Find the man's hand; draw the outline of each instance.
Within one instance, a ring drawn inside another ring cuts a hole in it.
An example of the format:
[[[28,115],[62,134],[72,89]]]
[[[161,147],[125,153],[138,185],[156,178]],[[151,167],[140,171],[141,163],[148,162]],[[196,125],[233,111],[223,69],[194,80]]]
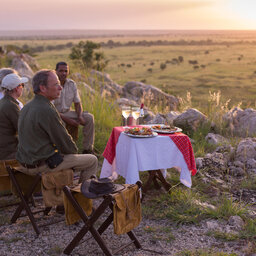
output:
[[[82,116],[81,114],[78,118],[79,121],[81,125],[85,125],[85,121],[83,117]]]
[[[62,114],[60,114],[60,115],[62,119],[65,123],[75,127],[78,127],[80,123],[80,121],[73,119],[67,117]]]

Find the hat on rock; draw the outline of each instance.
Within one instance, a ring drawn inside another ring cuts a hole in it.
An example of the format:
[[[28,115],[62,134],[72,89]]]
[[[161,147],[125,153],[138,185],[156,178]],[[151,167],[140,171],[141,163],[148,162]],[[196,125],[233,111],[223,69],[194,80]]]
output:
[[[28,78],[26,77],[21,77],[14,73],[6,75],[4,78],[3,78],[1,86],[3,88],[7,88],[5,89],[11,90],[15,88],[21,84],[28,82]]]
[[[122,185],[118,184],[114,184],[112,180],[109,178],[100,178],[102,179],[92,178],[94,179],[89,179],[84,181],[81,186],[81,190],[82,194],[88,198],[92,198],[91,199],[103,196],[108,194],[115,193],[126,188]]]

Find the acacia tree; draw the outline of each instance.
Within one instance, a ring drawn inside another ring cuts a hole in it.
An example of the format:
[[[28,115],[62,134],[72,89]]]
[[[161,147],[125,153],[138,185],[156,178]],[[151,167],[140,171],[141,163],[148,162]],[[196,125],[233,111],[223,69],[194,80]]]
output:
[[[78,44],[72,47],[71,52],[69,56],[71,59],[81,64],[84,68],[89,69],[94,69],[102,71],[107,65],[108,61],[106,60],[103,52],[97,52],[94,50],[100,49],[101,45],[92,41],[88,41],[84,42],[85,41],[80,41]]]

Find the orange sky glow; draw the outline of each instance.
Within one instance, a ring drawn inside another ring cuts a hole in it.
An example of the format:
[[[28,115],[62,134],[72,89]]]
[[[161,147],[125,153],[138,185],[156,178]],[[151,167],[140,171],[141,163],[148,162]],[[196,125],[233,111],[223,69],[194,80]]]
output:
[[[256,0],[42,0],[1,0],[0,30],[22,30],[69,29],[186,29],[235,29],[239,30],[243,29],[256,30]]]

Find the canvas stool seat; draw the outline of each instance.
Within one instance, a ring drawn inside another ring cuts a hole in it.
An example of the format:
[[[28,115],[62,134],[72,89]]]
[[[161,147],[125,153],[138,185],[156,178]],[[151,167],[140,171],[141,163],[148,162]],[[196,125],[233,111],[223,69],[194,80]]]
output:
[[[18,170],[18,168],[13,168],[7,165],[6,169],[9,174],[11,180],[12,186],[12,190],[15,195],[17,195],[20,200],[20,202],[13,215],[11,219],[11,223],[15,223],[18,218],[28,216],[31,223],[36,234],[39,235],[40,233],[39,226],[36,221],[35,214],[42,212],[47,215],[49,211],[48,207],[43,210],[37,210],[32,212],[30,205],[30,201],[34,202],[33,197],[33,193],[42,191],[40,186],[42,186],[44,190],[47,190],[43,184],[41,184],[42,180],[42,174],[30,175],[26,174]],[[56,196],[49,196],[49,191],[45,191],[47,195],[47,206],[53,206],[56,201]],[[67,171],[68,173],[73,172],[70,168],[68,170],[59,171],[65,173]],[[43,176],[50,177],[53,175],[49,174],[43,174]],[[62,185],[61,190],[64,185],[73,184],[69,182]],[[50,187],[50,192],[56,190],[52,187]],[[53,224],[53,222],[46,224],[40,226],[44,226]],[[25,211],[25,215],[20,215],[24,209]],[[59,200],[60,197],[62,198],[62,194],[57,199]],[[62,205],[63,204],[63,200],[61,200]],[[68,180],[70,181],[70,177]],[[35,206],[35,204],[32,205]]]
[[[92,236],[96,241],[105,255],[112,256],[133,243],[137,249],[142,247],[136,236],[132,230],[135,227],[141,222],[140,193],[141,183],[140,181],[132,185],[125,184],[121,187],[115,188],[117,192],[104,195],[95,196],[92,192],[88,191],[88,187],[83,191],[83,184],[80,192],[80,188],[72,188],[65,186],[63,190],[67,199],[72,205],[74,210],[79,217],[85,223],[77,234],[65,249],[63,253],[69,255],[87,233],[90,232]],[[114,227],[114,233],[119,234],[127,234],[130,240],[127,244],[113,250],[110,249],[102,237],[103,232],[113,223]],[[102,199],[100,205],[92,212],[81,205],[81,198],[77,201],[77,194],[82,195],[82,200],[90,200],[97,198]],[[94,226],[96,221],[104,214],[105,217],[107,208],[111,210],[110,213],[97,229]],[[130,204],[128,201],[127,196],[130,192],[133,196],[134,200],[130,201],[132,206],[130,209]],[[133,213],[136,208],[139,215]],[[92,198],[92,199],[88,199],[85,194]],[[129,226],[131,222],[135,225]],[[122,223],[118,220],[122,218]],[[66,204],[65,206],[65,212],[66,210]],[[130,211],[127,210],[129,207]]]
[[[6,170],[6,166],[9,166],[14,167],[14,168],[19,166],[19,164],[17,160],[15,159],[11,159],[9,160],[0,160],[0,192],[4,193],[5,192],[10,192],[11,190],[11,184],[9,175],[7,171]]]

